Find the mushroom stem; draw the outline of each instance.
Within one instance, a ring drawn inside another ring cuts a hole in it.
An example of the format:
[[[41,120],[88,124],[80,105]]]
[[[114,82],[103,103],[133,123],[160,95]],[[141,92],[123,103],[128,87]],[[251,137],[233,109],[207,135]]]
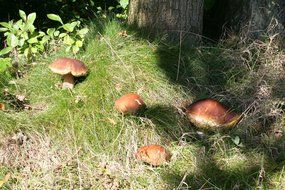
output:
[[[74,78],[72,74],[70,72],[69,74],[63,75],[63,79],[64,81],[62,87],[64,89],[73,89],[74,85]]]

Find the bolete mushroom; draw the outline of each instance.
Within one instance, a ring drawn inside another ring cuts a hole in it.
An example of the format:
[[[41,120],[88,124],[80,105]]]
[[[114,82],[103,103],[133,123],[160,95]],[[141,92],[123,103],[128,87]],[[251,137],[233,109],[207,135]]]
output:
[[[240,120],[242,116],[239,114],[232,112],[222,104],[216,100],[209,98],[205,99],[203,99],[193,103],[190,105],[186,107],[186,114],[192,124],[193,123],[197,128],[211,129],[230,128],[236,125]]]
[[[135,158],[139,160],[149,164],[153,166],[158,166],[164,164],[165,162],[169,162],[171,158],[171,154],[163,147],[159,145],[147,145],[149,146],[144,146],[142,147],[134,154]]]
[[[134,93],[129,93],[131,94],[126,94],[121,97],[115,101],[115,106],[114,106],[116,110],[124,114],[133,114],[137,113],[140,109],[145,107],[146,106],[144,102],[139,95]]]
[[[68,58],[60,58],[56,60],[51,64],[50,63],[49,67],[52,71],[53,72],[58,74],[63,75],[63,79],[64,81],[62,87],[63,89],[66,88],[72,89],[74,86],[74,77],[78,77],[86,75],[88,70],[84,63],[76,59]]]

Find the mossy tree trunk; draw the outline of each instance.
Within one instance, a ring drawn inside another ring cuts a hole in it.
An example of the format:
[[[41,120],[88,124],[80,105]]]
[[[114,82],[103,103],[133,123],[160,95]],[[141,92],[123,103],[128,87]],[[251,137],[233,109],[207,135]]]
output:
[[[196,41],[197,37],[199,38],[202,33],[203,19],[203,0],[130,0],[129,9],[129,15],[128,22],[130,25],[134,25],[140,29],[144,29],[154,35],[162,35],[167,34],[167,38],[172,41],[179,42],[180,39],[191,43]]]

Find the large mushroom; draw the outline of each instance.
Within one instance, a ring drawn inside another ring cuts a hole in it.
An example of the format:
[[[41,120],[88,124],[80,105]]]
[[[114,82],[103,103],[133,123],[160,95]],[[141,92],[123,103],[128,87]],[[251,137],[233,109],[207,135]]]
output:
[[[74,86],[74,77],[78,77],[86,75],[88,70],[84,63],[76,59],[68,58],[60,58],[56,60],[51,64],[50,63],[49,67],[52,71],[53,72],[62,75],[63,77],[64,82],[63,83],[62,88],[67,88],[72,89]]]
[[[242,116],[239,114],[232,112],[226,107],[222,104],[216,100],[209,98],[205,99],[203,99],[193,103],[190,105],[186,107],[186,114],[191,122],[192,123],[198,128],[211,129],[230,128],[236,125],[240,120]]]
[[[158,166],[170,161],[171,157],[171,154],[163,147],[159,145],[147,145],[149,146],[144,146],[142,147],[134,154],[135,158],[139,160],[149,164],[153,166]]]
[[[144,102],[139,95],[134,93],[129,93],[131,94],[126,94],[121,97],[120,98],[116,100],[115,105],[116,106],[114,106],[116,110],[124,114],[136,114],[138,111],[146,106]]]

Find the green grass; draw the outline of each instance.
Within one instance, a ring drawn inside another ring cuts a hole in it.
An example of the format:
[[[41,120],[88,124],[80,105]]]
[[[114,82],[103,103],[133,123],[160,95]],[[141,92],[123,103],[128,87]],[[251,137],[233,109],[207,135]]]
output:
[[[6,112],[0,112],[1,127],[0,131],[1,143],[0,156],[7,158],[9,162],[0,159],[0,180],[9,172],[13,175],[3,189],[137,189],[255,189],[262,187],[269,189],[284,189],[283,147],[282,140],[273,139],[269,131],[282,126],[282,118],[275,122],[276,127],[263,126],[266,130],[254,132],[253,128],[259,119],[265,119],[254,112],[233,130],[227,132],[205,133],[203,139],[196,134],[196,130],[178,110],[184,103],[207,97],[215,97],[237,111],[243,111],[253,98],[251,92],[258,87],[254,82],[257,78],[250,68],[235,59],[242,50],[226,49],[218,45],[209,47],[183,48],[179,62],[179,47],[145,39],[139,32],[129,31],[127,37],[120,36],[119,32],[126,29],[112,20],[103,24],[90,24],[91,32],[88,37],[86,47],[77,57],[89,67],[89,75],[80,80],[72,91],[59,89],[56,84],[62,82],[61,77],[49,71],[48,66],[56,57],[71,56],[60,51],[46,58],[39,59],[23,78],[18,79],[12,84],[5,83],[2,88],[8,88],[10,93],[25,95],[28,104],[37,109],[27,110],[15,110],[10,106]],[[170,164],[155,168],[136,161],[132,155],[139,147],[153,143],[164,145],[173,155]],[[139,116],[122,116],[113,109],[114,101],[122,95],[131,92],[139,93],[148,106],[147,112]],[[20,131],[24,132],[28,139],[21,147],[11,140],[12,135]],[[236,136],[240,137],[241,144],[237,145],[232,141]],[[268,98],[267,104],[258,104],[265,107],[274,100]],[[6,104],[5,97],[1,97]],[[178,63],[180,68],[178,73]]]

